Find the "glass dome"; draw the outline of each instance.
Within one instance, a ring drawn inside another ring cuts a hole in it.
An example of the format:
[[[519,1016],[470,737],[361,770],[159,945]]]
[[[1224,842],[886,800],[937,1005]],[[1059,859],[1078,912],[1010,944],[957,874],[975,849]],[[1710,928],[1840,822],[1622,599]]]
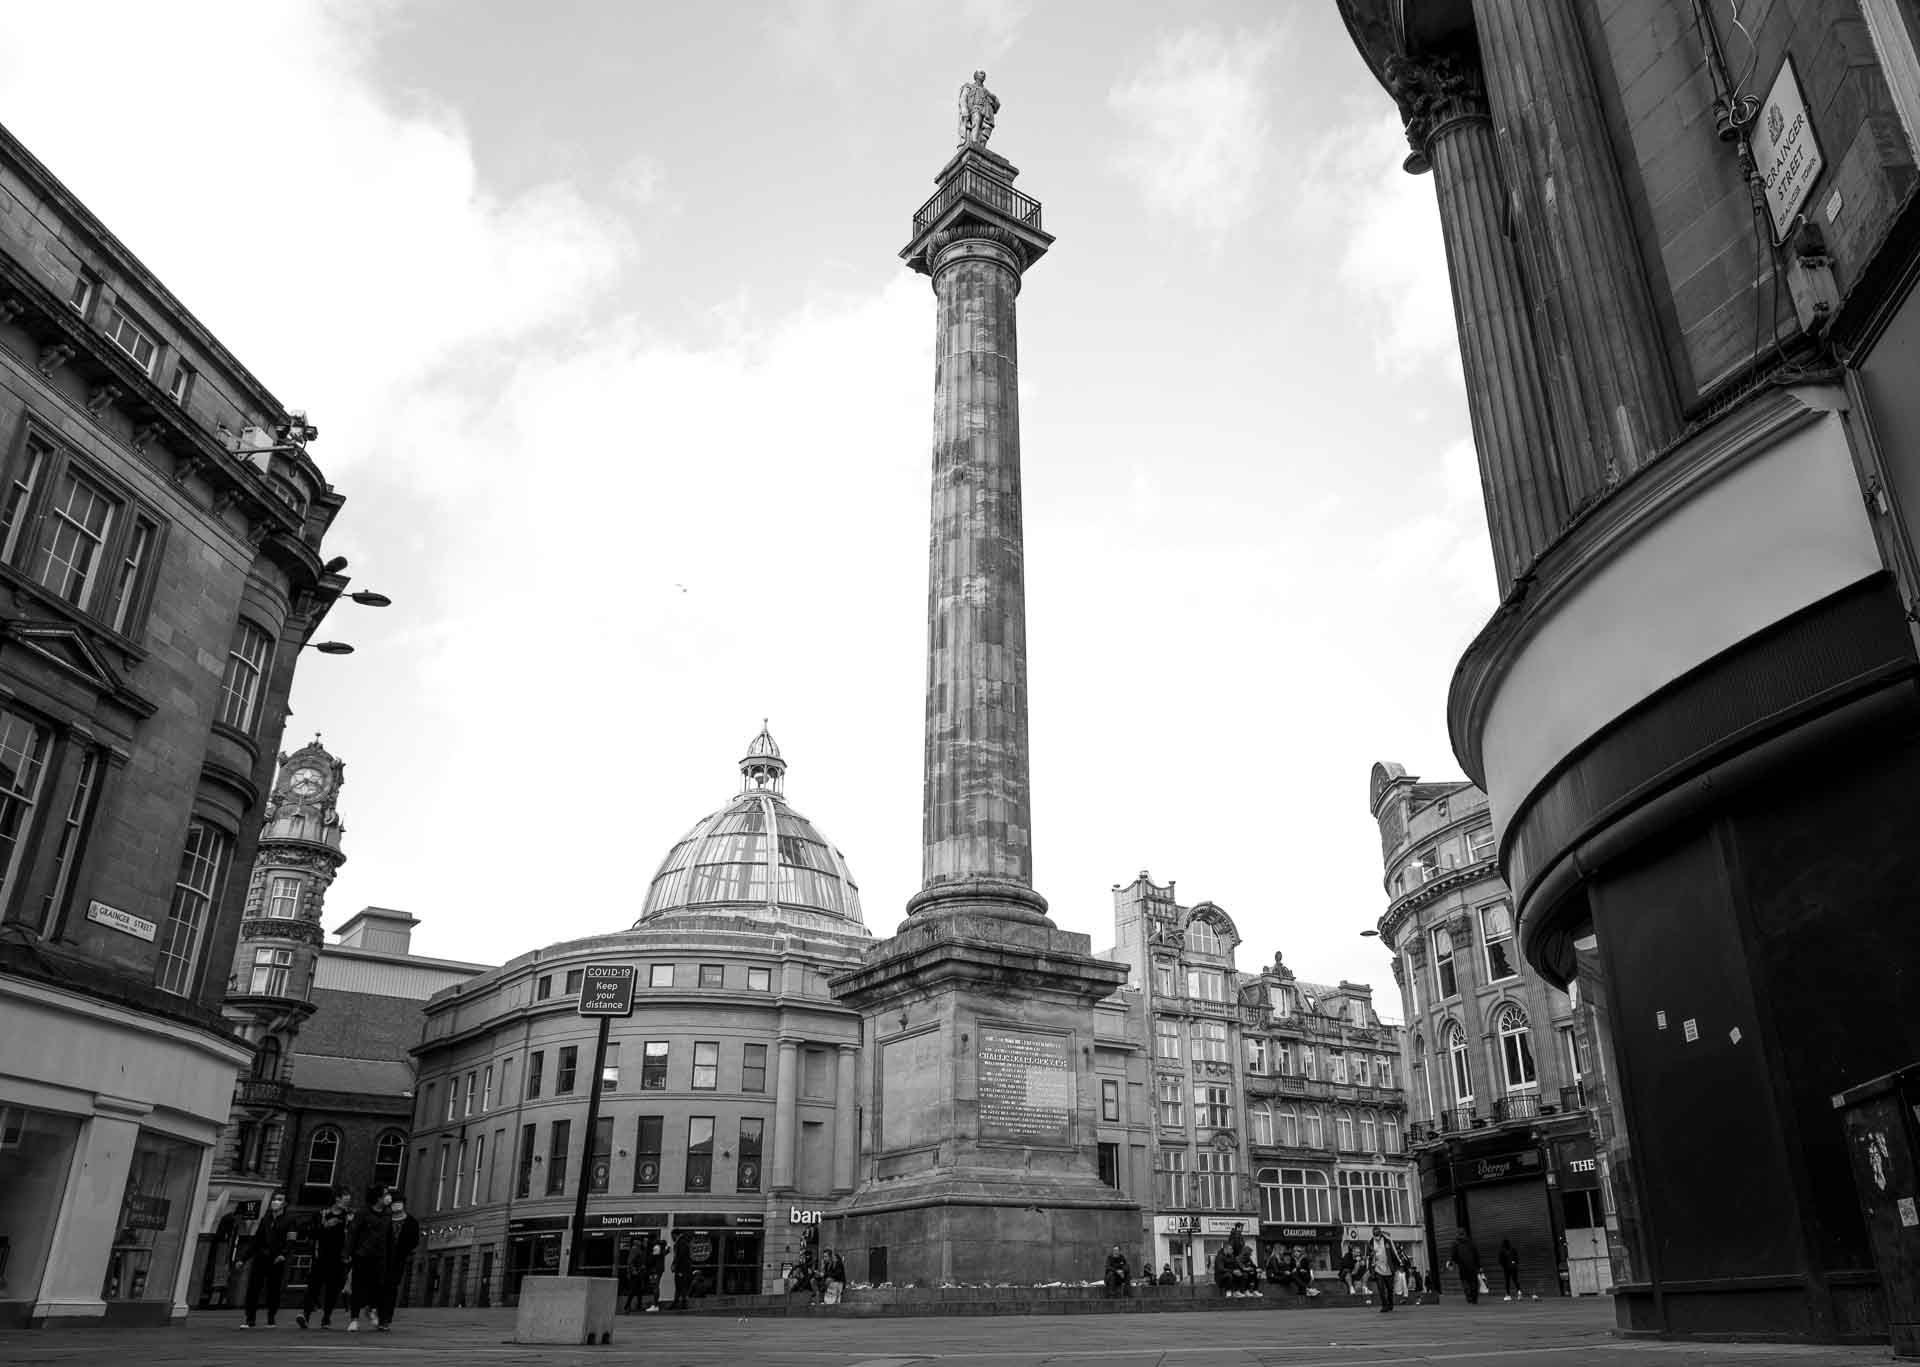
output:
[[[782,920],[824,918],[863,926],[858,889],[843,854],[786,801],[783,791],[785,764],[772,737],[764,727],[741,762],[744,789],[728,803],[696,824],[669,852],[650,884],[638,923],[674,913],[717,911],[764,912]]]

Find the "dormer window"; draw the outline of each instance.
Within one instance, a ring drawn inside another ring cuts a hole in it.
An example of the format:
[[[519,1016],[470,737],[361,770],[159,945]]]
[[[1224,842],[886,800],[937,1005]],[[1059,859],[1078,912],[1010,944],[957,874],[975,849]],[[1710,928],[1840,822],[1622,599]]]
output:
[[[1219,955],[1225,952],[1224,943],[1214,926],[1207,921],[1195,920],[1187,927],[1186,938],[1188,947],[1195,952],[1211,955]]]

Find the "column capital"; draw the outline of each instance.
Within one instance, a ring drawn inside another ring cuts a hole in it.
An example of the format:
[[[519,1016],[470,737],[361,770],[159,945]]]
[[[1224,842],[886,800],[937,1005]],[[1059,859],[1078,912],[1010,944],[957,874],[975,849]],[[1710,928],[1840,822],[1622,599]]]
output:
[[[1383,82],[1399,108],[1410,150],[1402,165],[1409,174],[1425,174],[1431,167],[1429,149],[1434,139],[1445,129],[1462,121],[1489,120],[1489,107],[1479,64],[1470,53],[1441,52],[1414,56],[1394,56],[1387,59],[1382,75]]]
[[[860,1050],[861,1046],[856,1043],[840,1043],[836,1045],[837,1050],[842,1056],[854,1054]]]

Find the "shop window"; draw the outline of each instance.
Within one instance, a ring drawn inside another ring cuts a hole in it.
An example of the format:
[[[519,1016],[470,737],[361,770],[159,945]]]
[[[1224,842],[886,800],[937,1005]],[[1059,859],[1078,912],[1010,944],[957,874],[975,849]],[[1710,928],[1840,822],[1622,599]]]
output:
[[[41,1284],[54,1235],[61,1222],[62,1203],[82,1124],[77,1118],[12,1106],[0,1106],[0,1231],[0,1273],[6,1287],[24,1289],[0,1293],[9,1297],[30,1297]]]
[[[689,1116],[685,1179],[685,1190],[690,1193],[699,1192],[703,1193],[711,1190],[715,1122],[713,1117]]]
[[[635,1145],[634,1190],[638,1192],[658,1191],[660,1187],[663,1127],[664,1119],[661,1115],[643,1115],[637,1118]]]
[[[1264,1168],[1259,1171],[1257,1182],[1260,1190],[1262,1221],[1270,1223],[1307,1224],[1333,1224],[1333,1207],[1331,1189],[1326,1174],[1312,1169],[1290,1168]]]
[[[136,1141],[100,1295],[106,1300],[171,1302],[180,1258],[194,1237],[197,1208],[194,1199],[203,1147],[142,1129]],[[11,1215],[18,1213],[11,1207],[2,1207]],[[0,1164],[0,1173],[12,1166]]]

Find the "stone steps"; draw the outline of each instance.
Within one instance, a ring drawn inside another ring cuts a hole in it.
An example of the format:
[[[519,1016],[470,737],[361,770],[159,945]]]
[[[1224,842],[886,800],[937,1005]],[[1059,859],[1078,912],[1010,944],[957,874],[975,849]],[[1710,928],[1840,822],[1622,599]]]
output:
[[[693,1311],[713,1315],[842,1318],[1218,1312],[1378,1310],[1372,1299],[1326,1291],[1315,1299],[1283,1291],[1266,1290],[1261,1298],[1227,1298],[1211,1286],[1135,1287],[1127,1297],[1107,1297],[1103,1286],[1083,1287],[894,1288],[850,1290],[839,1305],[809,1305],[805,1295],[713,1296],[691,1301]],[[1396,1301],[1396,1305],[1433,1304],[1437,1299],[1431,1294]]]

